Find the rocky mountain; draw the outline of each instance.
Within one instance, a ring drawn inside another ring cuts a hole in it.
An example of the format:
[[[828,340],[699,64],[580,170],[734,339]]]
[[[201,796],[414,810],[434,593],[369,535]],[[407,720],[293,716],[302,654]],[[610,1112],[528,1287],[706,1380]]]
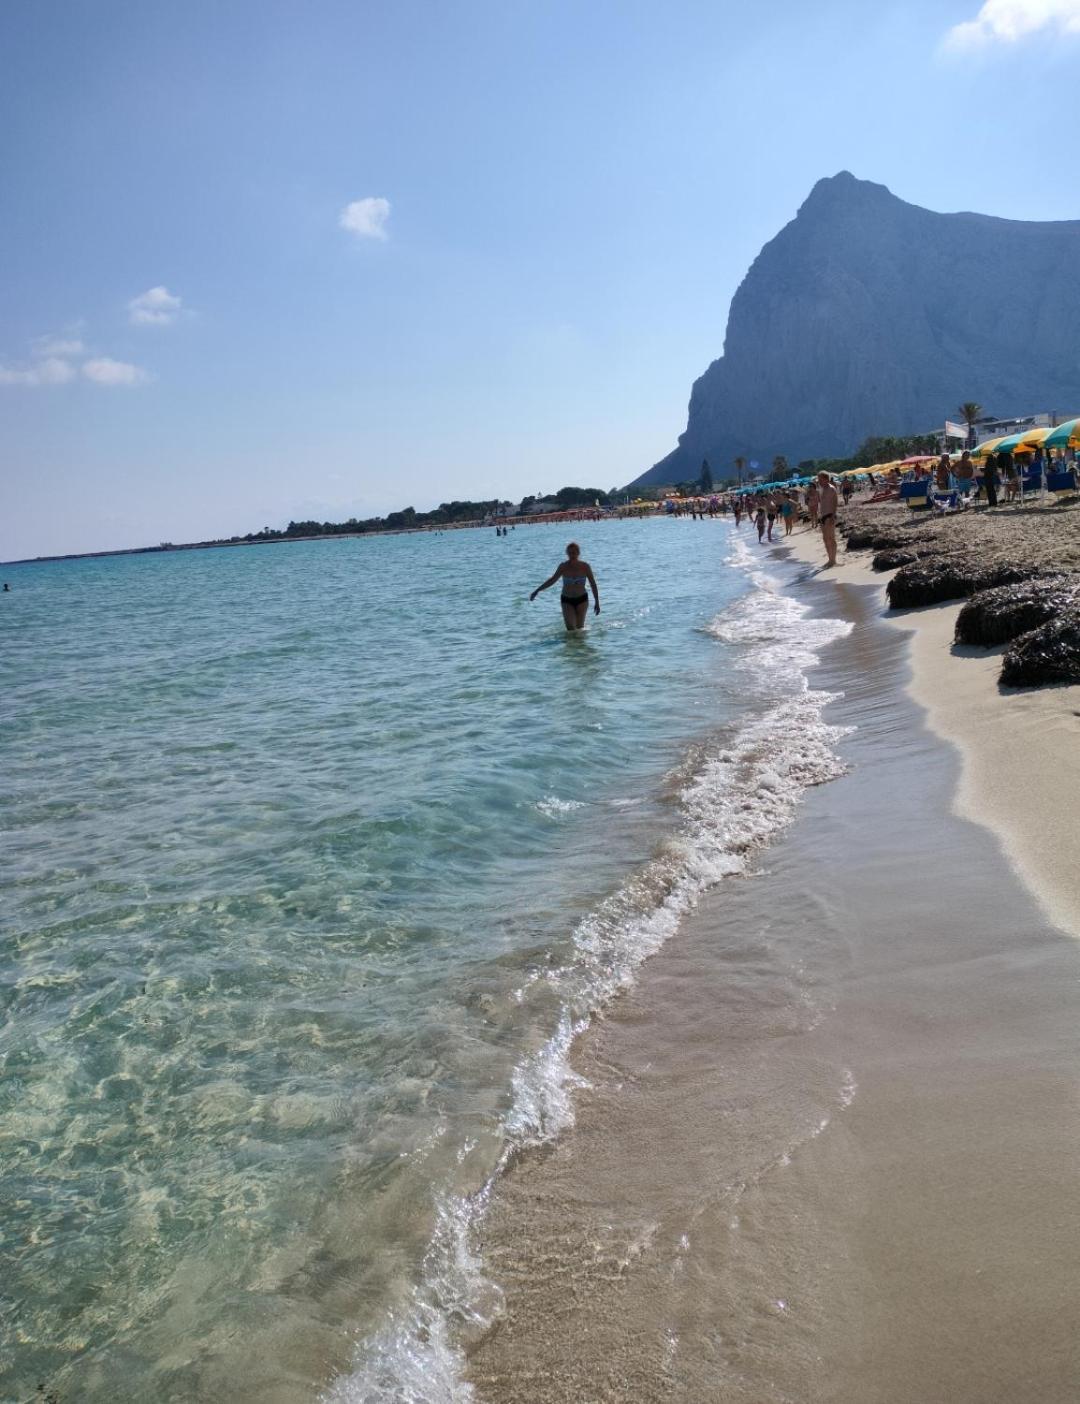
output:
[[[636,480],[634,486],[695,479],[706,456],[717,478],[729,475],[737,454],[768,467],[777,453],[791,461],[850,453],[866,436],[924,432],[942,425],[962,401],[975,400],[1000,417],[1050,410],[1080,414],[1080,221],[1035,223],[970,213],[938,214],[901,201],[885,188],[843,172],[817,183],[796,216],[758,255],[731,303],[723,353],[692,387],[687,428],[673,452]]]

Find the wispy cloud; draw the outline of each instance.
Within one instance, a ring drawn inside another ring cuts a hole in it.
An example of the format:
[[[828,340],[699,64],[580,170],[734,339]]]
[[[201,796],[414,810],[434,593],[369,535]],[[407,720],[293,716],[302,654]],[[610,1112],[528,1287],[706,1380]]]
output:
[[[76,368],[68,361],[60,357],[46,356],[34,360],[26,365],[15,367],[0,365],[0,385],[15,386],[38,387],[64,384],[74,379],[77,373]]]
[[[385,240],[388,236],[386,226],[390,213],[390,202],[383,197],[366,197],[350,203],[344,207],[339,217],[339,227],[359,237]]]
[[[129,320],[135,326],[170,326],[182,313],[182,298],[170,293],[166,287],[158,285],[138,295],[128,303]]]
[[[31,342],[29,358],[20,364],[12,365],[0,364],[0,386],[36,388],[69,384],[80,377],[104,387],[136,386],[146,383],[154,378],[141,367],[105,356],[88,356],[86,347],[81,338],[67,334],[39,336]]]
[[[968,52],[997,44],[1012,44],[1043,31],[1053,34],[1080,34],[1080,0],[986,0],[975,17],[954,26],[945,35],[943,46],[946,50]]]
[[[78,337],[73,335],[46,335],[35,338],[32,344],[32,355],[40,358],[57,357],[66,359],[81,355],[85,350],[84,342]]]
[[[87,379],[99,385],[113,387],[129,387],[143,384],[151,379],[149,373],[136,365],[106,357],[88,359],[81,367],[82,373]]]

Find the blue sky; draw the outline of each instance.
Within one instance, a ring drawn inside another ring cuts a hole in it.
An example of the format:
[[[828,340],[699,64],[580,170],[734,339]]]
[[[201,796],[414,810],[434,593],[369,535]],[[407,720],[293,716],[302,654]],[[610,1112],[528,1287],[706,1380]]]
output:
[[[1037,219],[1077,219],[1075,77],[1080,48],[1080,0],[913,0],[908,4],[603,0],[347,3],[342,0],[10,0],[0,10],[0,558],[208,538],[309,517],[340,519],[459,497],[511,497],[574,483],[608,487],[636,476],[675,444],[692,381],[721,350],[729,300],[760,246],[793,216],[817,178],[846,168],[917,204]]]

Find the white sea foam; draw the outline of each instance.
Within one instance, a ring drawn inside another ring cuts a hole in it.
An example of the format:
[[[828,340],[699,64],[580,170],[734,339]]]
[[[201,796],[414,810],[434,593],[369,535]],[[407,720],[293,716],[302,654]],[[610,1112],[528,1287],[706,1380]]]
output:
[[[583,801],[565,800],[553,795],[547,795],[536,802],[535,807],[540,813],[551,819],[559,819],[583,807]]]
[[[824,708],[839,695],[809,688],[804,670],[816,662],[821,648],[850,631],[844,621],[811,619],[809,610],[760,569],[740,540],[729,563],[748,570],[755,589],[713,620],[708,631],[733,649],[737,664],[762,678],[764,694],[782,697],[745,721],[725,744],[708,753],[678,792],[680,823],[664,851],[586,916],[573,934],[574,959],[542,974],[557,996],[562,1010],[554,1032],[513,1074],[511,1103],[503,1123],[504,1149],[492,1178],[473,1196],[445,1196],[436,1203],[436,1230],[410,1304],[358,1348],[355,1370],[324,1395],[327,1404],[471,1404],[475,1393],[465,1379],[461,1331],[490,1323],[499,1311],[500,1295],[473,1248],[474,1229],[506,1164],[521,1150],[553,1140],[574,1123],[574,1092],[588,1085],[570,1066],[573,1040],[619,991],[631,983],[641,964],[675,934],[682,919],[719,881],[751,871],[755,854],[789,824],[806,789],[837,777],[844,768],[833,747],[844,731],[823,721]],[[536,806],[554,817],[565,803],[549,795]],[[841,1090],[841,1106],[854,1096],[854,1079]]]

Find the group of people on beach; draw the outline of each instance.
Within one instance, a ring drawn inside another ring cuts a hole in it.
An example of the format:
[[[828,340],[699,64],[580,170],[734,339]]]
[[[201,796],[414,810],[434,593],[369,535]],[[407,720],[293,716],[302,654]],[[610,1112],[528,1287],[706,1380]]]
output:
[[[839,491],[830,475],[820,471],[802,493],[792,488],[754,494],[746,498],[737,496],[733,499],[732,508],[736,528],[744,518],[755,523],[759,544],[773,542],[775,524],[779,518],[783,523],[785,537],[792,534],[797,516],[804,509],[811,529],[821,529],[827,557],[827,568],[837,565],[836,516],[841,495],[846,506],[853,490],[850,480],[845,478]]]

